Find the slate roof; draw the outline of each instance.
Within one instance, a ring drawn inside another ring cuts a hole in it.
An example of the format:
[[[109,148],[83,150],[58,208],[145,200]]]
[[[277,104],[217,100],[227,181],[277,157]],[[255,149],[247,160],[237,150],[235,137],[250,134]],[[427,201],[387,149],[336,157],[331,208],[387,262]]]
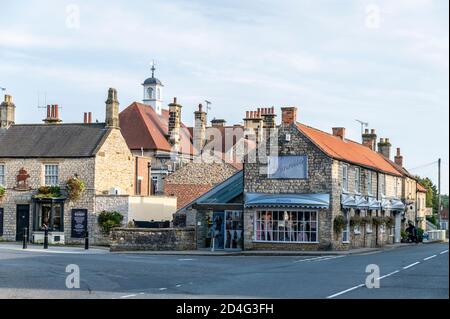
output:
[[[165,109],[162,110],[162,114],[158,115],[151,106],[135,102],[128,107],[119,114],[121,130],[128,146],[132,150],[139,150],[142,148],[146,150],[156,150],[170,152],[172,147],[167,139],[169,118],[169,111]],[[181,122],[180,136],[181,138],[180,152],[184,154],[195,154],[192,142],[192,136],[187,127]]]
[[[78,158],[95,156],[99,146],[103,143],[109,129],[105,128],[105,123],[95,123],[93,124],[38,124],[14,125],[5,131],[0,132],[0,158]]]
[[[400,172],[380,154],[361,144],[347,139],[343,140],[341,138],[306,125],[298,123],[297,128],[322,150],[326,154],[332,158],[354,164],[370,168],[385,173],[396,176],[402,176],[404,175]]]

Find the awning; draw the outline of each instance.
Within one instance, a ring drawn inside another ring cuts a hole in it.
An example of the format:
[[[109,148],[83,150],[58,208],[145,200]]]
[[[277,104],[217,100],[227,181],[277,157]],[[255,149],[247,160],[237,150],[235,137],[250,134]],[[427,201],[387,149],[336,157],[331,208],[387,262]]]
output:
[[[317,209],[324,208],[329,208],[330,202],[330,194],[273,194],[251,193],[245,193],[245,202],[244,206],[247,208],[264,207],[281,207],[304,208],[313,208]]]
[[[401,211],[405,210],[406,205],[400,200],[396,199],[392,199],[394,200],[391,200],[391,210],[399,210]]]
[[[369,197],[368,202],[369,209],[374,210],[380,210],[381,208],[381,202],[376,199],[377,198]]]
[[[363,196],[357,195],[355,196],[347,194],[342,194],[341,197],[341,203],[343,208],[347,208],[362,209],[364,210],[369,208],[369,203],[367,199]]]
[[[387,199],[382,199],[381,204],[381,208],[384,210],[390,210],[392,207],[391,200]]]

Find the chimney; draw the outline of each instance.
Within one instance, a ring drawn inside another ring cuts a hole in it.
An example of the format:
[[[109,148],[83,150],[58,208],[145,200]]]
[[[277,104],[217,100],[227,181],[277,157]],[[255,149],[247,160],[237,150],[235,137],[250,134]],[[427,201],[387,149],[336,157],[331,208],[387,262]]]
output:
[[[298,109],[295,107],[283,107],[282,109],[281,107],[282,115],[282,125],[285,126],[286,126],[298,123],[297,122],[297,113]]]
[[[380,140],[378,144],[378,152],[383,155],[386,159],[390,159],[391,148],[391,144],[389,138],[380,138]]]
[[[84,114],[84,124],[87,124],[88,122],[88,116],[86,112]]]
[[[181,105],[177,103],[177,99],[175,96],[173,103],[169,104],[169,113],[168,134],[168,138],[171,145],[174,146],[177,151],[179,150],[180,142],[180,138],[181,116],[181,110],[182,106]]]
[[[119,104],[117,96],[117,90],[113,88],[110,88],[108,92],[108,97],[106,102],[106,116],[105,123],[107,128],[120,128],[119,123]]]
[[[397,154],[394,159],[395,163],[400,166],[403,167],[403,156],[401,154],[401,149],[399,148],[397,148]]]
[[[276,123],[275,121],[276,115],[274,111],[274,107],[270,108],[265,108],[263,113],[262,115],[263,121],[263,125],[264,129],[271,129],[276,127]]]
[[[57,105],[47,105],[47,117],[42,121],[46,124],[58,124],[62,122],[63,121],[59,119],[59,114],[58,110],[59,106]]]
[[[9,128],[10,126],[15,124],[15,105],[13,102],[12,96],[8,95],[4,95],[4,102],[0,104],[0,128]]]
[[[345,140],[345,133],[346,129],[342,127],[336,127],[332,129],[333,135],[334,136],[338,137],[343,140]]]
[[[376,151],[376,144],[377,136],[375,131],[373,128],[370,132],[368,131],[370,130],[366,129],[362,136],[363,145],[370,148],[371,150]]]
[[[205,144],[206,140],[206,132],[207,116],[206,112],[203,111],[203,106],[201,103],[198,108],[198,111],[194,112],[195,123],[194,130],[194,137],[193,135],[194,143],[194,148],[200,152],[201,152]]]
[[[92,122],[92,112],[88,112],[88,123],[91,124]]]
[[[218,128],[221,127],[224,127],[226,123],[227,122],[223,119],[214,119],[211,121],[212,127]]]

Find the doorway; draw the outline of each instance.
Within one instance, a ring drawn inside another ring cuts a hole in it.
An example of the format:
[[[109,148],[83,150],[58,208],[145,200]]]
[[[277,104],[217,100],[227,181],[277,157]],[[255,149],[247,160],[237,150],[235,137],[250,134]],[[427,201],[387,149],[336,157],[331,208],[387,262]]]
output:
[[[214,237],[214,249],[226,249],[224,250],[242,249],[242,243],[243,239],[242,236],[243,230],[242,211],[226,211],[224,212],[214,212],[212,222],[212,233]]]
[[[24,232],[24,228],[27,228],[27,238],[29,238],[29,234],[30,232],[29,228],[30,214],[30,205],[17,205],[16,216],[16,241],[22,241],[23,239]]]

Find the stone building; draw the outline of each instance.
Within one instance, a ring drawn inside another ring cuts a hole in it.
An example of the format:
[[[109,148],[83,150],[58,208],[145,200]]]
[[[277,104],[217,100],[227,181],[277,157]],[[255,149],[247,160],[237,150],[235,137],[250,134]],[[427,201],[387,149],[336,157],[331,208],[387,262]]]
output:
[[[102,211],[117,211],[123,214],[125,224],[128,218],[129,194],[133,194],[135,173],[134,166],[135,162],[120,131],[118,114],[119,106],[116,89],[110,89],[106,103],[106,123],[63,124],[59,118],[57,106],[49,106],[44,124],[14,124],[7,120],[8,126],[0,131],[0,184],[5,190],[5,194],[0,200],[0,239],[9,241],[22,240],[25,229],[28,233],[28,238],[34,242],[42,242],[44,233],[44,226],[48,226],[50,243],[80,243],[87,229],[93,243],[100,244],[105,242],[105,238],[101,232],[97,222],[98,213]],[[74,178],[84,181],[85,189],[78,198],[71,198],[66,189],[67,182]],[[7,96],[1,108],[4,115],[4,106],[8,106],[12,99]],[[10,115],[5,118],[14,119]]]
[[[342,250],[360,247],[372,247],[400,241],[401,219],[405,206],[401,200],[403,175],[380,153],[368,147],[368,143],[360,144],[346,138],[344,128],[333,128],[332,133],[327,133],[297,122],[298,108],[282,108],[282,124],[270,135],[267,143],[258,143],[259,147],[247,156],[243,170],[210,190],[180,210],[188,216],[188,225],[197,227],[197,244],[199,248],[212,246],[212,239],[216,249],[275,250]],[[251,127],[259,130],[261,123],[253,125],[253,120],[260,118],[257,112],[247,116],[252,122]],[[376,148],[376,133],[372,143]],[[382,147],[386,154],[391,150]]]

